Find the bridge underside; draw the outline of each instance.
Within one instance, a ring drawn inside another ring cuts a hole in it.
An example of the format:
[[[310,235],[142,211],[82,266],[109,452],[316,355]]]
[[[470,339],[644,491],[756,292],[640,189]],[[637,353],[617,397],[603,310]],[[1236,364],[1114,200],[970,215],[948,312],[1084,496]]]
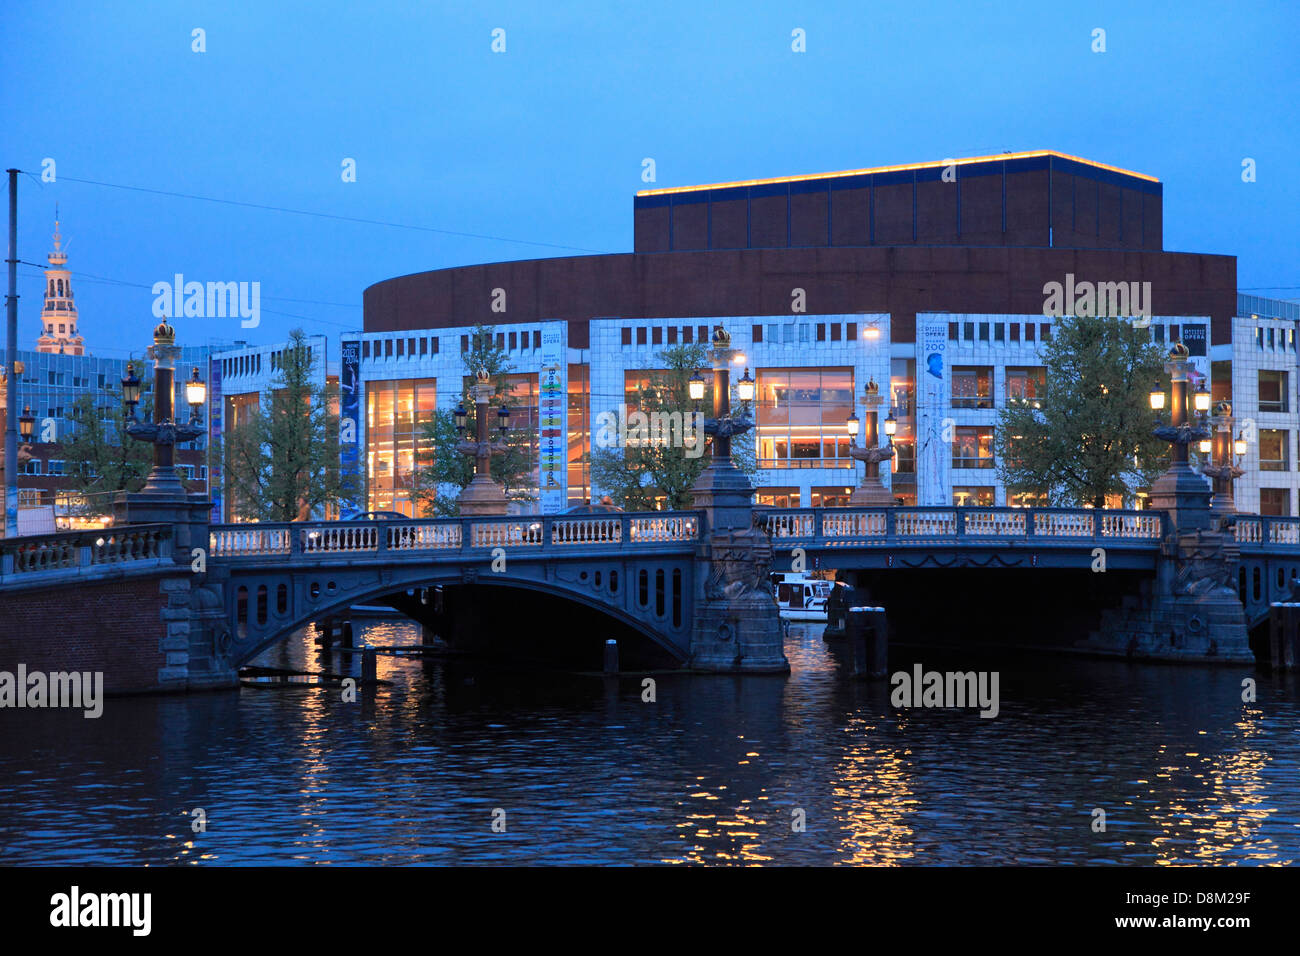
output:
[[[583,669],[600,669],[604,640],[618,639],[623,660],[637,667],[677,667],[689,660],[692,604],[690,558],[664,555],[633,559],[616,557],[591,565],[510,561],[508,574],[448,565],[355,563],[345,567],[321,567],[290,571],[270,565],[233,567],[228,587],[228,618],[234,625],[227,647],[233,665],[240,666],[310,622],[347,613],[352,605],[389,604],[427,627],[452,646],[476,652],[510,654],[521,660],[542,660]]]

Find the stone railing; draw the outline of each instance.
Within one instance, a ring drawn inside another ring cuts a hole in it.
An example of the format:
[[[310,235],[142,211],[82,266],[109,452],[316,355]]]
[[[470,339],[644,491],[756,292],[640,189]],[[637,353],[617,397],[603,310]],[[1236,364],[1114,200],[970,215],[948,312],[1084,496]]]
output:
[[[1235,533],[1237,542],[1242,545],[1253,545],[1265,547],[1292,546],[1300,546],[1300,518],[1265,516],[1239,515],[1235,517]]]
[[[816,509],[768,510],[759,512],[759,523],[774,539],[879,545],[950,539],[996,540],[1041,539],[1057,540],[1064,544],[1084,538],[1158,542],[1164,533],[1165,519],[1163,512],[1080,509],[1054,509],[991,507],[899,507],[875,509]]]
[[[15,581],[30,575],[84,574],[91,570],[113,566],[148,567],[167,563],[171,561],[172,527],[165,524],[128,525],[53,534],[25,536],[0,540],[0,584]]]
[[[446,519],[396,519],[376,521],[310,522],[213,526],[210,533],[211,553],[214,558],[249,558],[282,555],[314,556],[380,554],[388,551],[450,553],[499,547],[562,552],[593,548],[651,548],[685,544],[698,539],[700,520],[696,512],[652,512],[573,516],[466,517]]]

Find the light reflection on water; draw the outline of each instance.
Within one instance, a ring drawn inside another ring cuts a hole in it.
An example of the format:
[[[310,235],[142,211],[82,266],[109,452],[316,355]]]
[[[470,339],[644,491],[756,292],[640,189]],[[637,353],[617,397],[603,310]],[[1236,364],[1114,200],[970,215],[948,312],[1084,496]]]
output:
[[[1295,680],[1256,675],[1248,668],[1203,669],[1038,656],[984,658],[934,650],[894,649],[892,668],[999,669],[1002,707],[996,720],[968,711],[894,709],[887,684],[854,682],[841,674],[841,649],[823,644],[818,628],[796,626],[788,642],[790,678],[657,675],[657,702],[642,703],[640,680],[515,671],[479,662],[379,657],[379,676],[393,684],[347,705],[336,690],[244,688],[234,693],[109,700],[99,721],[68,712],[0,711],[0,863],[100,864],[419,863],[773,864],[1285,864],[1300,858],[1300,699]],[[306,630],[262,657],[262,665],[320,668],[317,652]],[[374,644],[420,643],[418,627],[375,619],[364,634]],[[1241,703],[1241,678],[1259,678],[1259,702]],[[335,654],[327,669],[357,673],[360,659]],[[206,810],[207,832],[191,832],[191,810]],[[507,832],[491,832],[493,809],[506,810]],[[1106,811],[1106,832],[1091,830],[1095,807]]]

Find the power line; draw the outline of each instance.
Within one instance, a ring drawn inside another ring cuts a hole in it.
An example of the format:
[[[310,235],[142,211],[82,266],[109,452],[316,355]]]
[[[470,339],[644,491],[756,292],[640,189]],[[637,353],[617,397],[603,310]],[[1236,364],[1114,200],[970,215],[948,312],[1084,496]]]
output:
[[[419,231],[444,235],[599,254],[605,254],[605,250],[599,250],[582,247],[451,230],[388,221],[338,215],[271,205],[190,194],[65,176],[60,176],[67,181],[173,197],[304,216]]]

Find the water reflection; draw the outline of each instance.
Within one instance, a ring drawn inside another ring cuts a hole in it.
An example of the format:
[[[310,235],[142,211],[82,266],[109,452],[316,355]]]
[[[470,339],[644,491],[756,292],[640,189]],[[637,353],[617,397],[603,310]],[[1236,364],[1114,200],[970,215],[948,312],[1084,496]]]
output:
[[[886,684],[847,680],[842,650],[824,643],[816,627],[793,627],[788,643],[790,678],[657,675],[657,701],[642,702],[640,681],[514,670],[502,664],[380,656],[377,673],[392,684],[345,704],[337,689],[247,687],[230,694],[110,699],[99,721],[75,713],[5,710],[0,719],[0,863],[135,864],[561,863],[706,865],[827,864],[1290,864],[1300,857],[1300,710],[1295,679],[1261,678],[1258,703],[1240,701],[1242,669],[1217,670],[895,647],[890,668],[997,669],[1001,674],[1000,717],[982,720],[974,710],[894,710]],[[322,652],[305,630],[263,656],[262,664],[360,675],[360,654]],[[378,618],[357,635],[378,646],[421,643],[418,627]],[[206,833],[190,828],[195,807],[206,812]],[[504,834],[490,828],[496,809],[507,814]],[[1106,832],[1091,828],[1098,807],[1106,812]]]

